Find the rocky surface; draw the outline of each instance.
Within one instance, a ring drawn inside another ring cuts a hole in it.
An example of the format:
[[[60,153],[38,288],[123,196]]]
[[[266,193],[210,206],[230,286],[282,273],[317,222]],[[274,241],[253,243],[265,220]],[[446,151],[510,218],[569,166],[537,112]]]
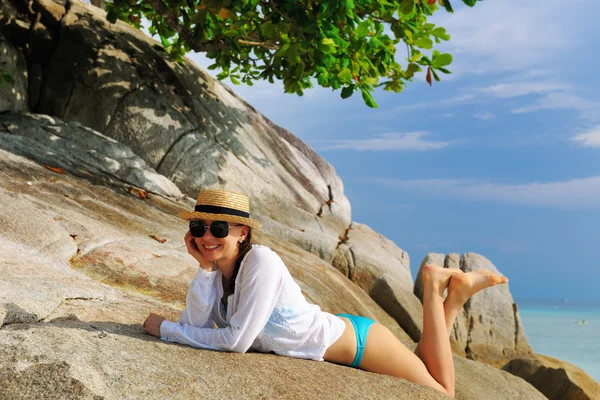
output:
[[[185,290],[197,267],[187,254],[181,238],[187,226],[173,214],[189,207],[188,202],[150,194],[145,200],[133,195],[123,187],[99,185],[69,173],[57,174],[26,158],[0,150],[0,256],[0,379],[0,398],[37,398],[43,395],[69,399],[165,398],[174,396],[178,398],[381,398],[436,399],[445,397],[433,390],[398,379],[326,363],[294,359],[265,354],[234,354],[206,351],[164,342],[144,334],[140,324],[149,312],[158,312],[175,321],[182,306]],[[257,235],[257,241],[270,246],[281,255],[308,298],[330,312],[349,311],[369,316],[388,326],[399,338],[409,340],[398,325],[368,295],[330,265],[299,247],[264,233]],[[483,392],[499,400],[505,391],[496,382],[508,382],[511,393],[525,399],[540,399],[539,393],[524,381],[504,372],[456,357],[458,399],[479,399]]]
[[[413,293],[413,287],[410,269],[410,260],[408,254],[396,246],[393,242],[376,232],[366,225],[354,222],[341,238],[331,263],[335,267],[357,285],[366,291],[389,314],[393,316],[414,341],[420,340],[422,328],[422,308],[420,303]]]
[[[109,172],[112,178],[134,173],[137,179],[128,179],[138,187],[174,197],[179,189],[193,198],[201,188],[226,188],[243,192],[250,196],[255,216],[263,222],[265,232],[297,245],[330,263],[343,270],[338,261],[350,260],[351,278],[369,293],[374,282],[385,272],[409,290],[412,284],[408,256],[393,243],[362,224],[354,224],[354,231],[349,230],[351,223],[350,205],[344,194],[342,182],[331,165],[289,132],[275,125],[229,89],[190,62],[178,63],[170,59],[156,42],[124,23],[108,24],[103,11],[74,0],[34,0],[28,8],[21,2],[14,0],[0,4],[0,33],[17,69],[24,78],[18,83],[26,89],[26,99],[5,109],[21,111],[25,108],[33,113],[55,116],[68,122],[65,130],[53,119],[31,132],[17,132],[22,137],[34,137],[45,145],[54,138],[46,130],[62,139],[51,148],[63,145],[62,150],[71,151],[67,146],[81,146],[77,135],[59,136],[55,130],[82,133],[84,151],[89,137],[97,144],[109,137],[128,147],[137,156],[126,163],[124,158],[106,154],[115,161],[112,166],[92,154],[84,155],[86,168],[76,167],[79,172],[93,168]],[[40,161],[76,165],[78,160],[63,155],[35,158]],[[415,325],[418,311],[411,308],[408,322],[398,321],[407,326]],[[154,171],[165,177],[177,187],[167,187],[164,179],[159,185]],[[12,150],[29,156],[22,144],[13,144]],[[395,297],[406,297],[407,293],[390,292]],[[418,332],[412,335],[416,341]]]
[[[513,300],[509,290],[509,284],[492,287],[477,293],[465,304],[454,325],[451,335],[453,351],[458,354],[499,367],[514,358],[530,355],[532,350],[528,343],[518,311],[517,305]],[[459,268],[466,273],[480,268],[484,268],[497,274],[502,275],[498,270],[487,258],[475,253],[466,253],[461,256],[455,253],[446,256],[436,253],[429,253],[420,265],[432,264],[448,268]],[[423,286],[420,268],[415,281],[414,290],[415,294],[422,300]]]
[[[27,50],[27,67],[33,80],[37,70],[41,84],[30,88],[29,111],[55,116],[69,122],[78,122],[128,146],[151,167],[174,182],[183,192],[194,196],[201,188],[224,187],[246,193],[254,200],[255,211],[263,217],[265,230],[299,244],[329,262],[341,236],[351,222],[350,205],[343,191],[343,184],[331,165],[290,133],[273,124],[230,90],[190,62],[180,64],[170,59],[158,45],[139,31],[121,22],[114,24],[107,23],[103,10],[78,2],[79,1],[34,1],[34,8],[42,14],[39,22],[31,24],[35,15],[18,9],[18,2],[4,2],[3,9],[17,9],[0,19],[2,30],[14,47],[24,48],[31,38],[22,34],[21,26],[33,25],[46,32],[45,40]]]
[[[130,148],[89,128],[82,126],[78,123],[65,123],[51,116],[30,114],[4,114],[0,120],[0,148],[34,159],[39,163],[51,167],[66,170],[74,174],[99,180],[127,183],[150,192],[178,198],[183,196],[179,188],[168,179],[148,166],[145,161],[133,153]]]
[[[0,34],[0,112],[10,111],[17,112],[27,110],[27,93],[28,81],[26,64],[24,56],[10,43]]]
[[[569,363],[547,356],[536,354],[531,357],[515,359],[507,363],[502,369],[522,378],[534,386],[550,400],[591,400],[600,398],[600,384],[581,369]]]
[[[381,322],[406,344],[421,337],[422,310],[411,285],[408,254],[363,224],[351,223],[350,206],[343,192],[343,185],[332,166],[290,133],[276,126],[231,91],[191,63],[175,64],[155,42],[123,23],[108,24],[103,12],[74,0],[6,1],[0,2],[0,70],[9,72],[16,82],[0,89],[0,246],[0,398],[37,398],[51,393],[57,398],[163,398],[172,396],[213,398],[383,398],[432,399],[444,397],[435,391],[401,380],[329,364],[258,354],[224,354],[164,343],[143,333],[140,323],[151,310],[176,320],[189,282],[197,271],[181,240],[187,227],[175,214],[194,205],[182,192],[195,195],[200,188],[223,187],[248,193],[264,229],[254,237],[280,254],[308,299],[328,311],[362,314]],[[456,356],[458,399],[542,398],[539,392],[518,377]],[[468,354],[482,353],[486,361],[498,362],[485,352],[498,346],[477,337]]]

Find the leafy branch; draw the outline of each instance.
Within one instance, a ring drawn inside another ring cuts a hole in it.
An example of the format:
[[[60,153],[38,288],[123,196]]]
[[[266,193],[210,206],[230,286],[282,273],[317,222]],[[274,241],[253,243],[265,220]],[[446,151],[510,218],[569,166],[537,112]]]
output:
[[[378,107],[371,94],[378,86],[388,91],[400,92],[413,78],[417,72],[426,70],[426,79],[431,85],[434,79],[439,82],[439,73],[449,74],[448,66],[453,56],[432,49],[435,45],[450,39],[445,29],[429,22],[428,18],[441,8],[454,12],[449,0],[256,0],[113,0],[107,2],[108,20],[113,24],[118,18],[140,28],[143,17],[150,22],[149,33],[159,36],[163,48],[179,62],[188,51],[206,52],[206,56],[215,61],[209,69],[220,69],[219,79],[229,78],[235,85],[241,82],[251,85],[258,80],[282,80],[285,92],[301,95],[315,83],[321,86],[341,91],[342,98],[347,98],[359,91],[368,107]],[[396,56],[396,48],[401,42],[409,50],[405,61],[401,65]],[[473,6],[477,0],[462,0],[466,5]],[[432,50],[429,55],[423,53]]]

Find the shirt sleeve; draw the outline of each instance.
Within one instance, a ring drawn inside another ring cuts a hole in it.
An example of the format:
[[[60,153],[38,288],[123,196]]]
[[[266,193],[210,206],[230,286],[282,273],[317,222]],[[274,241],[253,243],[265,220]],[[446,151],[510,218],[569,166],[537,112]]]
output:
[[[180,315],[179,323],[174,325],[188,325],[205,328],[215,326],[211,317],[211,313],[217,296],[217,292],[215,282],[217,271],[206,271],[200,268],[197,275],[189,286],[186,298],[186,309],[183,310]],[[166,325],[163,323],[160,328],[161,337],[165,336]]]
[[[251,249],[242,265],[236,283],[236,291],[239,291],[239,301],[237,309],[231,318],[229,326],[224,328],[201,328],[184,323],[174,323],[165,320],[161,326],[161,335],[162,339],[201,348],[238,352],[246,352],[263,329],[271,316],[281,290],[282,272],[285,267],[277,254],[265,247]]]

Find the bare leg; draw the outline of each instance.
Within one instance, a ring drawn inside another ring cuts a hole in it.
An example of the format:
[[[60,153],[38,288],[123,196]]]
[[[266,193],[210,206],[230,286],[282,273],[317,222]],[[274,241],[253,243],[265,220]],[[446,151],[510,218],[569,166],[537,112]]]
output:
[[[442,341],[441,337],[444,332],[448,339],[455,320],[458,314],[468,299],[477,292],[485,288],[499,284],[508,283],[507,277],[501,277],[489,271],[482,269],[466,273],[458,269],[444,269],[433,266],[424,266],[423,276],[425,280],[428,276],[430,283],[429,292],[427,292],[428,286],[425,282],[424,303],[424,320],[423,335],[414,353],[423,360],[432,376],[446,388],[454,390],[454,372],[451,352],[449,361],[445,358],[447,348],[450,349],[449,340]],[[445,284],[448,288],[448,295],[443,305],[445,332],[440,326],[438,311],[439,307],[439,299],[443,294]],[[444,279],[449,275],[448,282]],[[438,281],[442,285],[435,285]],[[433,325],[433,332],[430,331]]]
[[[425,289],[424,304],[424,334],[419,346],[423,345],[419,356],[409,350],[383,325],[376,323],[372,325],[367,336],[362,362],[359,367],[367,371],[399,377],[412,382],[429,386],[454,398],[454,368],[449,340],[449,333],[455,318],[463,304],[474,292],[498,283],[504,283],[508,280],[493,275],[492,282],[482,278],[482,273],[477,271],[466,274],[459,270],[442,268],[433,266],[426,266],[424,272]],[[343,317],[347,327],[342,335],[324,354],[324,360],[350,366],[356,352],[356,341],[353,325]],[[446,287],[450,289],[445,303],[443,300],[443,292]],[[468,275],[467,279],[462,277]],[[460,279],[455,278],[460,275]]]
[[[423,334],[415,352],[418,357],[422,359],[432,377],[445,388],[450,397],[454,397],[455,379],[454,367],[449,338],[449,331],[447,325],[443,294],[451,279],[458,271],[447,269],[427,264],[423,269],[424,294],[423,299]]]
[[[444,311],[447,330],[449,335],[452,331],[453,325],[458,314],[468,299],[475,293],[485,288],[499,284],[503,284],[508,282],[508,278],[499,276],[482,268],[465,274],[461,269],[446,269],[453,272],[448,287],[448,295],[444,302]],[[418,347],[415,351],[417,354]]]

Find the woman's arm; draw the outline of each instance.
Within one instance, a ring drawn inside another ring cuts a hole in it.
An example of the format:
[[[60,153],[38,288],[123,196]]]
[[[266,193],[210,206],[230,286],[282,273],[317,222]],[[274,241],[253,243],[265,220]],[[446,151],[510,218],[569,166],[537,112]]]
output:
[[[282,272],[285,267],[279,256],[267,248],[255,248],[249,252],[237,278],[236,287],[239,291],[239,303],[237,309],[230,322],[230,326],[218,329],[210,328],[199,328],[186,323],[178,324],[167,321],[162,322],[160,330],[162,339],[190,345],[195,347],[246,353],[258,335],[264,328],[274,308],[281,289]]]
[[[215,284],[216,271],[207,271],[200,268],[196,277],[190,284],[186,299],[186,308],[180,314],[179,324],[185,324],[200,327],[213,327],[214,325],[211,314],[217,296]],[[161,328],[162,322],[166,320],[165,318],[152,312],[143,324],[145,331],[154,336],[161,337]]]
[[[217,295],[215,280],[217,273],[216,271],[207,271],[203,269],[199,269],[197,276],[190,284],[186,298],[186,308],[181,312],[179,324],[186,324],[201,327],[212,327],[214,326],[211,314]]]

